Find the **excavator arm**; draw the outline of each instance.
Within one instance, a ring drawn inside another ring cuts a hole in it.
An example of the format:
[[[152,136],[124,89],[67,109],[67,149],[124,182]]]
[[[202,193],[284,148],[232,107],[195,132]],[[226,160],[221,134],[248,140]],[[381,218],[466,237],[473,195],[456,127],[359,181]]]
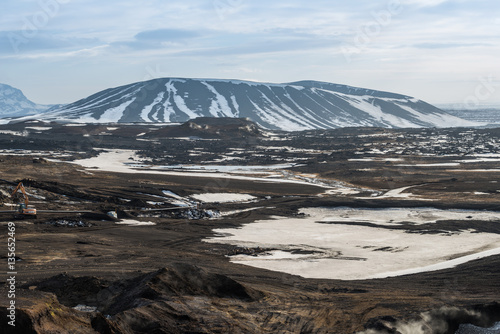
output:
[[[19,183],[12,193],[11,196],[14,197],[14,195],[19,191],[17,190],[21,190],[22,194],[23,194],[24,200],[27,209],[29,202],[29,200],[23,184],[24,183],[20,182]]]
[[[24,205],[21,204],[18,210],[19,213],[24,217],[33,217],[36,219],[37,212],[35,208],[31,207],[28,207],[29,201],[28,196],[25,189],[21,181],[14,190],[10,196],[14,198],[15,194],[20,190],[22,192],[24,199]]]

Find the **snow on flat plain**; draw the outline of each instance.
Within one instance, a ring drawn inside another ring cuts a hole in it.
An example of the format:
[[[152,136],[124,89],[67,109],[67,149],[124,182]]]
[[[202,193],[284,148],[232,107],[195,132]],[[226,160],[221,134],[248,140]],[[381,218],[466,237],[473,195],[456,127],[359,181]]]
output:
[[[156,223],[150,222],[145,222],[134,220],[129,219],[125,219],[118,222],[116,222],[116,224],[132,226],[151,226],[156,225]]]
[[[345,187],[340,187],[338,188],[332,189],[325,191],[325,193],[323,194],[330,195],[355,195],[360,193],[360,190],[358,189]]]
[[[500,162],[500,158],[476,158],[478,159],[460,160],[456,160],[456,162],[463,163],[481,163],[496,162]]]
[[[18,131],[6,130],[0,130],[0,134],[5,134],[17,136],[28,136],[28,132],[24,131],[22,132]]]
[[[460,163],[455,162],[453,163],[437,163],[419,164],[398,164],[395,166],[400,167],[456,167],[460,166]]]
[[[269,209],[273,209],[276,207],[252,207],[254,208],[249,208],[245,209],[235,210],[220,212],[220,216],[222,217],[229,216],[241,213],[253,211],[258,210],[265,208]]]
[[[138,159],[135,151],[129,150],[110,150],[101,153],[96,157],[91,158],[72,161],[72,163],[77,164],[83,167],[90,168],[94,168],[99,170],[115,172],[128,173],[133,172],[132,168],[125,163],[129,163],[133,160],[130,159]]]
[[[178,176],[203,177],[210,177],[270,183],[281,183],[310,185],[325,189],[323,195],[354,195],[366,189],[357,188],[350,185],[337,182],[319,179],[315,177],[306,177],[308,175],[294,174],[284,170],[299,165],[295,163],[260,166],[231,166],[209,165],[185,165],[163,166],[150,166],[139,163],[140,159],[133,150],[104,150],[98,156],[88,159],[76,160],[72,162],[87,168],[92,168],[105,171],[124,173],[147,174],[154,174]],[[405,198],[409,198],[413,195],[402,192],[410,187],[406,187],[389,191],[379,198],[394,197]],[[275,175],[269,175],[268,171],[276,171]],[[252,174],[250,177],[244,174]]]
[[[409,223],[417,225],[435,223],[442,220],[463,220],[500,221],[500,212],[465,210],[443,210],[432,208],[399,208],[377,209],[362,209],[358,208],[340,207],[342,208],[304,209],[302,211],[307,214],[311,211],[311,217],[320,211],[321,219],[316,220],[319,222],[345,222],[343,223],[356,222],[369,223],[377,225],[390,226],[400,225],[403,223]]]
[[[27,129],[39,131],[46,131],[52,129],[52,127],[41,127],[33,126],[31,127],[25,127],[25,129]]]
[[[339,209],[309,208],[300,210],[309,216],[302,218],[277,217],[269,220],[260,220],[237,229],[218,229],[214,231],[221,236],[203,240],[207,242],[232,244],[247,247],[259,247],[275,249],[257,256],[239,255],[230,257],[232,262],[297,275],[308,278],[351,280],[381,278],[451,268],[466,262],[500,253],[500,235],[473,231],[450,232],[438,234],[421,234],[381,227],[353,225],[352,222],[366,221],[380,225],[396,225],[404,222],[431,223],[441,219],[458,219],[462,220],[475,219],[498,220],[498,212],[421,209],[362,210],[347,208]]]
[[[171,191],[167,190],[163,190],[162,193],[167,196],[172,197],[176,199],[182,200],[186,200],[184,198],[177,194]]]
[[[170,191],[164,190],[161,192],[167,197],[144,193],[139,193],[137,194],[146,195],[154,198],[158,198],[164,200],[163,202],[158,202],[148,201],[149,204],[157,205],[160,204],[164,204],[165,201],[173,205],[181,207],[188,207],[193,206],[193,202],[186,198],[184,198]]]
[[[380,196],[377,196],[377,198],[397,198],[408,199],[417,197],[414,194],[410,193],[405,193],[405,191],[411,188],[419,186],[420,185],[411,185],[413,186],[408,186],[400,188],[390,190]]]
[[[222,172],[231,173],[233,172],[238,173],[248,173],[259,172],[269,170],[285,169],[294,167],[300,164],[277,164],[273,165],[181,165],[159,166],[155,166],[150,168],[160,170],[177,170],[200,171]]]
[[[248,202],[257,198],[249,194],[231,193],[206,193],[204,194],[199,194],[191,195],[191,197],[202,202],[209,203],[219,203],[240,202]]]
[[[365,157],[367,158],[352,159],[348,159],[348,161],[353,162],[369,162],[378,161],[387,162],[385,161],[393,162],[404,161],[404,159],[400,158],[381,158]],[[359,135],[358,137],[360,137]]]
[[[316,186],[320,188],[331,189],[332,187],[321,184],[311,184],[310,182],[291,179],[274,179],[236,175],[216,172],[182,171],[155,170],[156,167],[134,164],[139,158],[134,150],[104,150],[96,157],[72,161],[71,163],[77,164],[83,167],[112,172],[142,174],[154,174],[180,176],[203,177],[212,177],[229,179],[233,179],[271,183],[287,183],[309,185]],[[222,168],[226,166],[218,166]]]

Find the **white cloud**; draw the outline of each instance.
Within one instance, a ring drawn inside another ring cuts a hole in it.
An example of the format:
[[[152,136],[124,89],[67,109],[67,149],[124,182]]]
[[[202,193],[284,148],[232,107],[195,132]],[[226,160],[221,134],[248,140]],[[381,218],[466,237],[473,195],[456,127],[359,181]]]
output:
[[[57,13],[15,54],[4,37],[7,32],[22,31],[25,20],[41,10],[36,1],[5,0],[2,4],[3,17],[0,26],[0,56],[10,62],[0,72],[3,78],[17,78],[30,61],[30,78],[46,75],[48,65],[54,81],[68,80],[67,72],[77,66],[76,72],[85,74],[70,96],[80,98],[85,96],[81,84],[95,88],[96,82],[117,85],[143,80],[146,66],[160,65],[173,75],[196,77],[250,76],[256,80],[279,82],[313,79],[395,91],[436,102],[452,102],[463,99],[463,81],[472,82],[498,68],[496,58],[498,51],[498,11],[500,4],[495,0],[474,1],[470,0],[401,0],[402,12],[391,16],[389,24],[381,24],[374,15],[388,10],[391,0],[378,1],[364,0],[349,2],[337,0],[277,0],[272,2],[261,0],[169,0],[119,1],[73,0],[61,6]],[[53,102],[60,96],[50,84],[37,86],[38,102]],[[349,63],[342,54],[341,45],[361,46],[355,44],[356,39],[365,41]],[[22,89],[30,86],[29,79],[18,79],[12,83]],[[361,35],[368,25],[373,29],[369,37]],[[444,93],[437,90],[444,83],[450,88]],[[67,82],[68,90],[74,82]]]
[[[449,1],[451,0],[401,0],[401,3],[405,5],[414,5],[418,7],[433,7]]]

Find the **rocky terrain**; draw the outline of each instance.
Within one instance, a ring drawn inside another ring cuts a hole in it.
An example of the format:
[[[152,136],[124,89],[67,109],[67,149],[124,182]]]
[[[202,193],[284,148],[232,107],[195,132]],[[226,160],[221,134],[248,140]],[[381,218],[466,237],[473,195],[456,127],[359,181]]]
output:
[[[268,131],[246,120],[199,119],[179,125],[127,124],[64,124],[30,121],[0,126],[0,211],[0,239],[6,250],[0,255],[7,264],[8,222],[16,224],[16,328],[0,323],[4,333],[476,333],[494,333],[499,317],[499,235],[500,187],[499,183],[500,137],[499,129],[408,129],[352,128],[295,132]],[[388,271],[372,262],[380,258],[396,259],[402,254],[409,254],[407,263],[421,257],[420,269],[410,274],[366,279],[320,278],[288,273],[296,268],[266,269],[257,263],[283,264],[285,260],[305,269],[326,259],[325,276],[340,272],[344,264],[361,265],[382,275]],[[302,243],[292,231],[270,230],[256,243],[224,240],[258,223],[272,227],[283,218],[322,230],[330,228],[347,232],[358,231],[353,241],[358,258],[326,233],[314,236],[316,241],[330,241],[330,247]],[[21,198],[10,199],[9,192],[22,180],[32,203],[38,210],[37,219],[14,220],[12,209]],[[402,210],[408,216],[387,218],[371,213],[367,220],[357,215],[369,210]],[[0,283],[0,312],[4,320],[9,313],[8,283]],[[316,209],[345,210],[336,215],[330,212],[318,221],[308,222]],[[450,253],[442,260],[437,252],[427,260],[425,249],[433,244]],[[441,240],[419,248],[411,240],[435,240]],[[409,245],[397,245],[393,235],[404,235]],[[388,240],[369,240],[369,235],[381,235]],[[265,243],[274,234],[283,240]],[[442,265],[436,269],[425,269],[430,265]]]

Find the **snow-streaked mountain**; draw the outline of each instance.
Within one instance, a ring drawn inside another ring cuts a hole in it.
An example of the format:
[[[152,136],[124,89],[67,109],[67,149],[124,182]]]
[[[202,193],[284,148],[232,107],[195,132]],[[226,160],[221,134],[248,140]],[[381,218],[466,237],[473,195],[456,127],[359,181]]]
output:
[[[407,127],[438,127],[473,126],[478,124],[452,116],[425,102],[408,96],[316,81],[305,81],[283,84],[274,84],[232,80],[203,79],[162,78],[108,89],[44,114],[35,116],[39,119],[86,123],[123,122],[182,122],[199,117],[231,117],[248,118],[264,128],[290,130],[322,129],[355,126],[400,128]]]
[[[11,86],[4,84],[0,84],[0,118],[9,117],[15,117],[38,114],[45,111],[54,106],[48,105],[43,105],[37,104],[33,102],[26,98],[22,91]]]

